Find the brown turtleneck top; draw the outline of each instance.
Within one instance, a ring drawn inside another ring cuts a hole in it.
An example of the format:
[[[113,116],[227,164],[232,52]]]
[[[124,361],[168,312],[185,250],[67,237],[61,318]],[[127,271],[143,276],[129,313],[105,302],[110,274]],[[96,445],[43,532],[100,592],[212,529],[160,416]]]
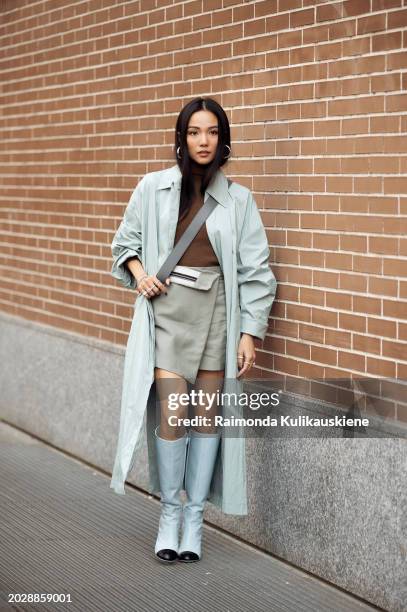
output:
[[[179,261],[178,265],[197,267],[210,266],[219,266],[219,261],[210,243],[206,228],[205,222]],[[194,178],[195,190],[195,196],[193,199],[191,207],[186,216],[182,220],[178,220],[174,242],[175,245],[203,204],[204,200],[203,196],[200,192],[201,179],[204,172],[204,167],[192,160],[192,174]]]

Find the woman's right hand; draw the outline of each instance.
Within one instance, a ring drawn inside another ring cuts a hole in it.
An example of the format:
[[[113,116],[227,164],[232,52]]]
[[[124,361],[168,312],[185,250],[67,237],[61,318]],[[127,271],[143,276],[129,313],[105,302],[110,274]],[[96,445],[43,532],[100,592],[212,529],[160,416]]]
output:
[[[171,282],[170,278],[167,278],[165,282],[166,284],[161,283],[156,276],[143,275],[137,285],[136,292],[138,294],[142,294],[148,299],[152,298],[161,293],[167,294],[167,286],[169,286]]]

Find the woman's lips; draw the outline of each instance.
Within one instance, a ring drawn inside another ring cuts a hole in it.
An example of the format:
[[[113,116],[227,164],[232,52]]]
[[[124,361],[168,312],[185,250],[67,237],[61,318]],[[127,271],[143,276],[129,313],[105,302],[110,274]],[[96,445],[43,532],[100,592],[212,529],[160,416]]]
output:
[[[207,152],[199,152],[198,155],[203,156],[207,156],[210,154]]]

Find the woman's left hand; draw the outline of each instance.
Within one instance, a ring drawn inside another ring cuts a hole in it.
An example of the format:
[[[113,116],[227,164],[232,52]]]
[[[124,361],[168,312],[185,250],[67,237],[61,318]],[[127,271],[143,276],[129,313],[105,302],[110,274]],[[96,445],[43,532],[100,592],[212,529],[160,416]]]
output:
[[[250,369],[255,362],[255,349],[253,337],[251,335],[243,333],[240,339],[237,354],[237,362],[240,369],[237,375],[237,379],[238,378]]]

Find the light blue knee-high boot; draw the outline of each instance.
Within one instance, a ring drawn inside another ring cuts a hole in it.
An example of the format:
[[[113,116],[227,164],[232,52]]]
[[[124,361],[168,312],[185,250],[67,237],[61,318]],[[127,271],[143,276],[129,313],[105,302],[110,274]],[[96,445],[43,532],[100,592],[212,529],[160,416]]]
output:
[[[179,531],[182,515],[182,502],[180,496],[184,478],[186,456],[187,434],[175,440],[167,440],[159,437],[157,432],[158,426],[155,430],[155,438],[158,472],[161,496],[161,514],[155,548],[155,554],[159,560],[167,562],[174,562],[177,558],[179,539]]]
[[[206,434],[191,430],[186,463],[185,485],[188,501],[184,504],[183,513],[184,518],[182,539],[178,551],[179,561],[188,562],[201,560],[201,546],[204,504],[208,496],[220,439],[220,433]]]

